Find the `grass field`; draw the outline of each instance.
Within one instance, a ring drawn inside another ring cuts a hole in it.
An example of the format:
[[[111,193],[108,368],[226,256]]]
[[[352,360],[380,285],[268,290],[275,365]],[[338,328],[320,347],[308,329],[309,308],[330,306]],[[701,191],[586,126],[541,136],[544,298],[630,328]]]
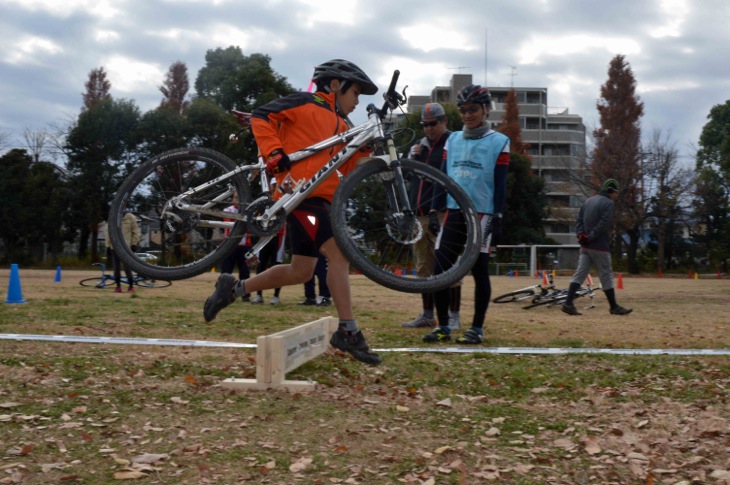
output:
[[[382,366],[371,368],[338,353],[328,353],[291,372],[288,378],[320,382],[316,392],[299,394],[282,391],[230,391],[219,386],[222,378],[255,376],[255,350],[0,340],[0,483],[35,484],[62,483],[104,484],[130,480],[159,484],[482,484],[659,484],[730,483],[730,360],[725,356],[528,355],[384,352]],[[281,306],[234,304],[209,325],[202,322],[202,306],[218,274],[207,273],[162,289],[139,289],[134,295],[78,286],[78,280],[97,274],[91,271],[62,271],[62,282],[54,282],[55,271],[20,270],[24,304],[0,305],[0,333],[165,338],[255,343],[255,338],[334,314],[333,308],[302,307],[302,287],[283,288]],[[484,347],[524,347],[730,349],[730,279],[623,278],[624,289],[616,291],[620,304],[636,309],[627,317],[610,316],[604,295],[580,317],[568,317],[555,308],[522,309],[518,304],[489,305]],[[355,312],[372,348],[421,347],[424,330],[401,329],[400,324],[420,312],[420,297],[386,290],[357,275],[352,278]],[[495,277],[492,296],[538,282],[533,278]],[[473,304],[471,280],[464,281],[462,321],[470,320]],[[0,269],[0,292],[6,298],[9,269]],[[567,286],[569,277],[558,277],[557,286]]]

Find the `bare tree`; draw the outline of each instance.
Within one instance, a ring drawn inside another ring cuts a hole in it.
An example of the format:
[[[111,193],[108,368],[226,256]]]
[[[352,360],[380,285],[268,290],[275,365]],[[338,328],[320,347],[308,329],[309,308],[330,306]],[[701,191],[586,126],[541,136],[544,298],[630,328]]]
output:
[[[4,153],[8,148],[10,144],[11,135],[8,132],[0,131],[0,155]]]
[[[189,101],[185,99],[189,90],[189,81],[187,71],[187,67],[185,63],[181,61],[176,61],[170,67],[168,71],[164,83],[159,88],[164,96],[160,106],[172,108],[176,113],[181,114],[184,110],[189,105]]]
[[[670,266],[672,253],[671,248],[672,236],[685,212],[684,207],[688,206],[693,187],[693,173],[689,168],[680,166],[679,153],[675,143],[671,139],[671,133],[656,129],[652,133],[648,147],[649,156],[642,166],[641,190],[648,203],[648,218],[655,220],[657,243],[657,269],[661,272]]]
[[[40,162],[43,155],[46,150],[48,142],[50,141],[50,137],[48,133],[44,131],[30,129],[26,127],[24,130],[23,135],[26,147],[34,163]]]

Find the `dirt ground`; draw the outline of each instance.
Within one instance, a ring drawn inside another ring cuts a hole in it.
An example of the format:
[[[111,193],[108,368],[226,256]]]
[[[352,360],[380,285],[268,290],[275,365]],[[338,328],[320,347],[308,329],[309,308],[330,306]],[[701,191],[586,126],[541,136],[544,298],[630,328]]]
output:
[[[606,298],[601,291],[597,291],[591,308],[587,298],[576,299],[576,306],[584,313],[580,316],[567,316],[556,307],[541,307],[525,310],[520,303],[490,304],[485,325],[485,336],[489,345],[535,346],[573,346],[619,348],[730,348],[730,279],[672,277],[632,277],[621,275],[622,289],[615,289],[619,304],[635,309],[629,316],[614,316],[609,314]],[[362,327],[374,331],[372,346],[395,346],[420,345],[421,330],[400,330],[391,335],[386,335],[420,312],[420,295],[395,292],[381,287],[360,275],[352,275],[351,280],[354,308]],[[82,287],[77,283],[80,279],[99,275],[97,271],[62,270],[60,282],[54,282],[56,272],[44,270],[20,270],[23,297],[33,306],[33,301],[67,297],[99,298],[100,303],[113,296],[110,290],[96,290]],[[219,274],[211,272],[186,280],[174,282],[168,289],[138,290],[139,296],[180,301],[176,313],[189,316],[191,323],[200,322],[202,305]],[[293,305],[303,299],[303,289],[299,287],[283,288],[281,297],[287,312],[279,315],[281,319],[303,319],[282,327],[272,320],[271,330],[276,331],[326,315],[335,315],[334,307],[312,310]],[[541,282],[537,277],[492,277],[492,297]],[[467,276],[462,287],[461,319],[467,326],[473,314],[473,280]],[[0,294],[5,300],[9,281],[9,269],[0,269]],[[570,277],[558,276],[554,284],[561,289],[568,286]],[[236,314],[225,314],[230,318],[239,318],[245,324],[246,308]],[[382,333],[383,342],[377,342]]]
[[[280,391],[226,391],[219,384],[224,377],[255,377],[255,353],[251,350],[123,345],[75,344],[0,340],[0,484],[84,483],[97,485],[135,479],[142,483],[221,484],[359,484],[454,485],[492,483],[529,484],[730,484],[730,375],[727,357],[511,356],[383,352],[384,363],[375,369],[330,352],[295,370],[290,378],[316,380],[319,390],[305,395]],[[133,295],[79,286],[78,281],[99,272],[63,270],[61,282],[55,282],[55,271],[20,270],[24,304],[0,305],[0,333],[192,339],[252,343],[259,337],[334,313],[334,308],[302,307],[303,288],[282,289],[282,306],[235,304],[208,326],[202,322],[202,306],[218,275],[207,273],[162,289],[140,289]],[[730,280],[674,278],[623,278],[617,300],[635,311],[627,316],[610,316],[604,294],[597,293],[594,307],[573,318],[554,308],[523,309],[519,304],[491,304],[487,315],[485,347],[563,347],[675,349],[728,349]],[[387,290],[358,275],[351,278],[355,311],[371,346],[376,348],[423,347],[424,329],[403,329],[400,324],[420,312],[420,297]],[[536,277],[493,277],[493,296],[538,283]],[[465,278],[461,311],[462,319],[467,325],[473,309],[473,283]],[[0,297],[6,298],[9,269],[0,269]],[[570,278],[558,276],[556,286],[567,287]],[[575,300],[580,309],[591,302]]]

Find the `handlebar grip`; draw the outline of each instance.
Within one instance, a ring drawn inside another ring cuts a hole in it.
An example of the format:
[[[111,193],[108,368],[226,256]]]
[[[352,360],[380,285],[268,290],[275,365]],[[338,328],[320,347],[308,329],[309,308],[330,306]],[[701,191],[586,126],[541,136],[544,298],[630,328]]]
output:
[[[387,91],[386,92],[386,96],[387,96],[394,92],[400,74],[400,70],[395,70],[392,77],[390,84]]]

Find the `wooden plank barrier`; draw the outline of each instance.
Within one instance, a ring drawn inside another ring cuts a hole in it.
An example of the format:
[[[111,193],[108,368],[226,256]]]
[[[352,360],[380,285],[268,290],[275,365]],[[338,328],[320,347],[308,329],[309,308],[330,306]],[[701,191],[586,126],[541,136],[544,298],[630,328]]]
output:
[[[256,379],[241,379],[231,378],[223,380],[221,384],[224,388],[237,389],[252,389],[259,390],[284,388],[291,391],[306,391],[313,390],[317,383],[313,381],[286,380],[286,374],[312,359],[327,351],[331,334],[337,329],[338,319],[334,317],[325,317],[318,320],[304,324],[294,328],[266,336],[257,337],[256,366]]]

